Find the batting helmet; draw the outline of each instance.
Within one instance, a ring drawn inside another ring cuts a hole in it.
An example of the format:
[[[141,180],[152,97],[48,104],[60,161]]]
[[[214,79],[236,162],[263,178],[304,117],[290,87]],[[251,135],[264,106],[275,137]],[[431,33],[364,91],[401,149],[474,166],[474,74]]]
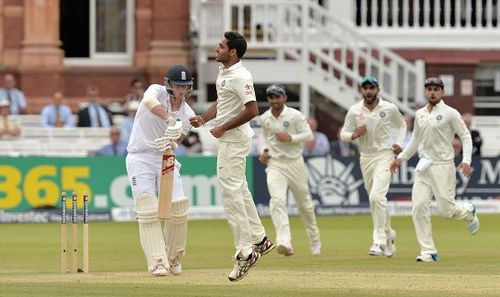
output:
[[[171,83],[178,85],[193,85],[193,81],[192,74],[191,70],[186,66],[182,65],[174,65],[169,68],[165,78],[165,82],[167,85]]]

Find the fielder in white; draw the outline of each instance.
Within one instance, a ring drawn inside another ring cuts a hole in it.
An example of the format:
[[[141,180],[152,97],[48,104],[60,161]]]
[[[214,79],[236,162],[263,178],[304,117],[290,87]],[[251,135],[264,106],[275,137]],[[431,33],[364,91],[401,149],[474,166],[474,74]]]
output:
[[[218,183],[221,191],[222,201],[227,219],[234,236],[234,242],[236,250],[234,269],[228,274],[229,281],[236,281],[241,280],[263,255],[268,253],[276,246],[266,236],[265,230],[261,222],[246,180],[246,158],[250,150],[253,132],[248,122],[257,115],[258,111],[253,84],[253,79],[250,73],[242,64],[240,60],[246,50],[247,44],[245,38],[237,32],[226,32],[216,48],[216,61],[222,62],[216,82],[217,96],[217,101],[203,114],[190,119],[192,126],[197,127],[215,118],[216,125],[210,131],[213,136],[219,139],[219,144],[217,160],[217,171]]]
[[[147,89],[137,111],[134,122],[128,146],[128,154],[126,160],[127,171],[133,194],[139,226],[141,244],[147,261],[148,270],[155,276],[163,276],[168,274],[179,275],[182,271],[180,257],[184,255],[185,251],[189,202],[184,193],[180,175],[180,163],[176,162],[174,172],[174,181],[171,214],[171,218],[165,222],[163,232],[158,216],[158,198],[162,159],[162,152],[169,146],[175,146],[187,135],[191,128],[189,118],[195,115],[193,111],[185,101],[192,90],[193,81],[191,70],[183,65],[173,65],[169,69],[165,78],[165,86],[153,84]],[[174,125],[168,126],[167,121],[171,116],[177,120]]]
[[[262,132],[266,142],[259,159],[263,164],[267,164],[266,172],[267,176],[267,184],[270,195],[270,207],[271,217],[277,234],[276,238],[277,252],[286,256],[294,255],[294,251],[291,241],[291,235],[286,203],[288,188],[292,191],[310,241],[311,253],[316,256],[320,255],[321,249],[320,233],[316,221],[313,202],[309,194],[307,172],[302,154],[303,150],[302,144],[313,139],[313,133],[304,116],[300,111],[286,106],[287,97],[285,87],[281,85],[271,85],[266,90],[266,95],[271,108],[261,115]]]
[[[394,158],[394,154],[400,153],[406,132],[406,125],[402,115],[394,104],[383,100],[377,96],[380,90],[377,80],[370,75],[361,80],[360,91],[364,99],[352,106],[347,113],[341,133],[341,140],[346,142],[357,140],[359,145],[360,153],[360,164],[366,190],[368,194],[373,224],[373,243],[369,250],[369,255],[392,257],[396,251],[395,242],[396,232],[392,229],[390,217],[387,207],[387,194],[390,184],[391,173],[389,167]],[[397,140],[394,145],[391,136],[391,129],[397,129]]]
[[[408,160],[418,151],[420,159],[416,167],[416,175],[412,190],[412,213],[417,239],[420,245],[421,254],[415,259],[420,262],[428,262],[439,261],[438,253],[433,241],[431,220],[430,205],[433,196],[435,197],[440,214],[445,217],[455,220],[465,220],[468,224],[468,231],[474,235],[479,229],[479,220],[476,214],[475,206],[471,203],[459,203],[455,202],[456,178],[456,171],[454,163],[454,154],[452,143],[455,133],[460,139],[463,146],[463,158],[458,167],[466,178],[471,175],[471,162],[472,142],[470,133],[457,110],[445,104],[442,99],[444,95],[444,85],[441,79],[434,77],[425,80],[425,96],[428,100],[428,104],[416,112],[412,138],[409,144],[392,163],[390,168],[393,173],[403,160]]]

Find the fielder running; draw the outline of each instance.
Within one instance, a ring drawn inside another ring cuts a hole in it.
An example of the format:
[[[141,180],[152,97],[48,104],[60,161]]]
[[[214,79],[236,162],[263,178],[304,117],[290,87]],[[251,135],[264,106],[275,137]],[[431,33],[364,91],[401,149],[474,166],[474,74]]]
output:
[[[266,90],[266,94],[270,107],[261,117],[262,129],[266,144],[258,159],[264,164],[267,164],[266,172],[267,176],[267,184],[270,195],[270,207],[271,217],[277,234],[276,238],[277,252],[289,257],[295,253],[291,241],[291,235],[286,204],[287,194],[289,187],[294,196],[310,242],[311,253],[316,256],[320,255],[321,251],[320,233],[316,221],[313,202],[309,194],[307,173],[302,155],[303,149],[301,144],[313,140],[313,133],[303,114],[297,110],[286,106],[287,97],[285,87],[281,85],[271,85]]]
[[[456,178],[456,173],[452,143],[455,133],[460,138],[463,148],[463,160],[458,166],[464,176],[468,178],[471,174],[471,167],[472,141],[470,133],[457,110],[445,104],[442,99],[444,95],[444,85],[441,79],[432,76],[425,81],[425,96],[429,103],[417,111],[415,116],[414,129],[411,141],[392,163],[390,168],[393,173],[403,160],[409,160],[417,151],[420,158],[415,170],[416,174],[412,190],[412,214],[417,238],[422,252],[415,258],[419,262],[436,262],[440,260],[433,240],[431,220],[430,205],[433,195],[436,200],[438,208],[442,216],[455,220],[463,220],[467,222],[469,233],[474,234],[479,230],[479,220],[476,214],[475,206],[471,203],[459,203],[455,202]]]
[[[216,48],[216,56],[215,60],[222,63],[216,82],[217,96],[217,101],[203,114],[190,119],[192,126],[197,127],[215,118],[216,126],[209,130],[213,136],[219,139],[217,162],[217,173],[218,183],[221,191],[222,201],[228,222],[233,232],[236,251],[234,256],[235,262],[233,269],[228,276],[230,281],[240,281],[258,261],[262,255],[269,253],[276,246],[266,236],[265,230],[260,219],[246,180],[246,158],[250,150],[253,132],[248,122],[258,114],[252,75],[242,64],[240,60],[246,51],[247,43],[244,37],[236,32],[226,32]]]
[[[133,194],[139,226],[141,246],[146,257],[148,269],[154,276],[166,276],[169,272],[175,275],[181,274],[182,270],[180,257],[184,255],[186,242],[187,230],[188,208],[189,202],[184,193],[179,171],[181,165],[176,160],[174,172],[174,179],[171,214],[171,218],[165,222],[163,232],[158,217],[158,197],[162,160],[162,153],[169,146],[175,146],[187,135],[191,128],[189,118],[195,115],[193,111],[185,101],[192,90],[193,83],[191,70],[183,65],[174,65],[168,70],[165,80],[165,86],[153,83],[145,92],[136,114],[128,146],[128,154],[126,159],[127,171]],[[174,125],[168,126],[167,121],[171,116],[177,119]]]
[[[406,125],[402,115],[394,104],[383,100],[377,96],[380,90],[377,80],[369,75],[361,81],[360,91],[364,99],[350,108],[346,116],[344,125],[341,131],[341,140],[347,142],[358,140],[360,151],[360,164],[366,190],[368,194],[373,224],[373,243],[369,249],[369,254],[375,256],[383,256],[392,257],[396,251],[395,242],[396,233],[391,226],[390,216],[387,207],[387,194],[390,184],[391,173],[389,167],[394,158],[394,153],[399,153],[406,133]],[[397,142],[393,144],[391,138],[391,128],[397,129]]]

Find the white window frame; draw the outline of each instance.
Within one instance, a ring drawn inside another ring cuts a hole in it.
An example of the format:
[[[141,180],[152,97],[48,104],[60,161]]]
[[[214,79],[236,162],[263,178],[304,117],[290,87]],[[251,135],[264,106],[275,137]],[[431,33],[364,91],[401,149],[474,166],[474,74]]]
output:
[[[80,58],[64,58],[64,65],[69,66],[129,66],[133,64],[133,60],[135,35],[135,22],[134,18],[135,4],[135,0],[126,0],[126,21],[127,25],[126,38],[126,51],[123,53],[96,53],[96,0],[90,0],[89,11],[89,21],[90,25],[89,32],[90,36],[89,41],[89,53],[90,57]]]

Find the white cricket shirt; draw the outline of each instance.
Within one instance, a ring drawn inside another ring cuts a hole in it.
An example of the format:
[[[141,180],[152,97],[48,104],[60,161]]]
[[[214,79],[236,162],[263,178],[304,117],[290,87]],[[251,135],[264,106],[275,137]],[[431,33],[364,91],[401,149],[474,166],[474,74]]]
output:
[[[142,100],[136,113],[127,149],[129,153],[152,153],[160,155],[163,153],[156,149],[155,139],[163,136],[167,127],[167,121],[166,121],[155,115],[144,105]],[[152,97],[157,99],[164,107],[167,112],[178,120],[182,120],[182,134],[187,135],[192,127],[189,121],[189,118],[195,116],[194,112],[184,100],[178,111],[171,111],[170,97],[166,90],[165,86],[157,84],[151,84],[144,94],[143,98],[148,98]]]
[[[379,98],[379,104],[371,111],[363,105],[363,100],[351,106],[345,118],[345,121],[341,131],[341,140],[347,142],[352,142],[352,133],[359,127],[366,124],[367,128],[367,133],[355,140],[359,145],[360,153],[365,154],[373,153],[385,150],[392,149],[393,142],[391,138],[391,128],[397,129],[397,139],[396,144],[402,146],[406,133],[406,124],[402,115],[395,104]]]
[[[269,109],[261,115],[261,123],[263,135],[266,142],[266,146],[269,150],[270,155],[274,158],[281,159],[295,159],[301,157],[303,149],[302,143],[313,139],[313,133],[304,116],[301,112],[295,109],[285,106],[281,113],[277,118],[273,116],[271,109]],[[275,134],[279,132],[286,132],[290,134],[292,138],[291,142],[282,142],[277,140]]]
[[[215,120],[217,125],[221,125],[236,117],[241,112],[245,109],[244,105],[251,101],[256,101],[252,75],[242,64],[241,61],[226,69],[221,64],[216,82],[217,96],[217,112]],[[249,121],[238,127],[232,129],[226,132],[220,139],[224,141],[235,142],[241,141],[242,137],[246,138],[250,138],[255,134],[250,126]]]
[[[461,139],[463,152],[463,162],[470,165],[472,150],[472,141],[470,133],[457,110],[447,105],[442,100],[429,112],[427,105],[417,111],[415,117],[414,128],[411,141],[405,149],[397,157],[406,160],[410,158],[418,151],[420,157],[426,156],[434,162],[452,161],[454,158],[454,152],[452,143],[455,133]]]

